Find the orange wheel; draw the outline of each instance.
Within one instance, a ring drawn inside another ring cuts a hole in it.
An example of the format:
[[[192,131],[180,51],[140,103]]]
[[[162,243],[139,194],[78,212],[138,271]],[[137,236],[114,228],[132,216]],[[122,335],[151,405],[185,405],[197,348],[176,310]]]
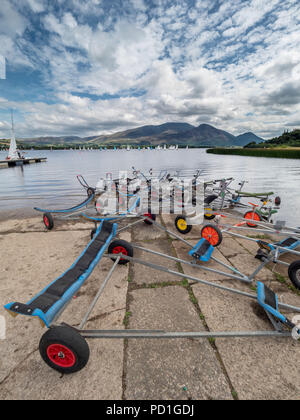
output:
[[[214,225],[208,224],[204,226],[201,231],[201,237],[206,239],[211,245],[215,247],[221,244],[223,238],[222,233],[218,227]]]
[[[257,221],[261,221],[261,217],[260,216],[257,212],[253,211],[249,211],[244,214],[244,219],[252,220]],[[257,226],[256,224],[246,222],[247,226],[254,228],[258,227]]]

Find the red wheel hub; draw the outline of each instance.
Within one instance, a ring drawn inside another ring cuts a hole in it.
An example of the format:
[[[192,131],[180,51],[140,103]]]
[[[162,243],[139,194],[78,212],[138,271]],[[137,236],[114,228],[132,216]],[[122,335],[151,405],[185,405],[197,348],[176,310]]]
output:
[[[63,345],[59,344],[51,344],[47,349],[47,354],[52,363],[56,364],[58,366],[66,368],[70,368],[74,366],[76,362],[76,358],[74,354],[70,349]]]
[[[49,224],[49,220],[46,215],[45,217],[44,215],[44,222],[47,228],[48,226],[49,228],[50,222]]]
[[[260,221],[260,219],[259,215],[255,212],[249,212],[244,215],[244,219],[254,220],[256,221]],[[251,226],[256,227],[257,225],[249,223],[246,224],[251,227]]]
[[[125,248],[121,246],[117,246],[113,248],[112,253],[115,254],[119,254],[128,255],[128,253],[126,249],[127,248]],[[122,259],[123,258],[119,259],[122,260]]]
[[[218,232],[212,227],[208,226],[202,230],[202,237],[206,239],[212,246],[216,246],[218,243],[220,238]]]

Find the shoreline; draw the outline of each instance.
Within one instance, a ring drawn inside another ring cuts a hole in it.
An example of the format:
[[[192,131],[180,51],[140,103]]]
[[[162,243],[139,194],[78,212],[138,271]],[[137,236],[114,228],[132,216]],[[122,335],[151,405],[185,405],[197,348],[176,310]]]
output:
[[[9,209],[3,210],[0,209],[0,222],[3,222],[11,220],[19,220],[32,219],[38,217],[39,217],[39,213],[34,210],[33,208],[26,207],[24,208],[18,208],[13,210]]]
[[[210,154],[227,155],[235,155],[239,156],[258,157],[277,158],[284,159],[300,159],[300,150],[290,149],[248,149],[240,148],[236,149],[226,148],[221,148],[213,148],[207,149],[206,153]]]

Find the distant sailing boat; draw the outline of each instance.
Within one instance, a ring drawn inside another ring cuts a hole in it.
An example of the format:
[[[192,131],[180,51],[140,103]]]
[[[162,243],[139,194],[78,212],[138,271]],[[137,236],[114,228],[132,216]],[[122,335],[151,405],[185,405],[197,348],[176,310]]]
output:
[[[12,124],[11,133],[11,138],[9,150],[8,155],[6,158],[6,160],[19,160],[23,158],[21,156],[17,149],[16,141],[15,136],[14,129],[13,112],[11,112],[11,120]]]

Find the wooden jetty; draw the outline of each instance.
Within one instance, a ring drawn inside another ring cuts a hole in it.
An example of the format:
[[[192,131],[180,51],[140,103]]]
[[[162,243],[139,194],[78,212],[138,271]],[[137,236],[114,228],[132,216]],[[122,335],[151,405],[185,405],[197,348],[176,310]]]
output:
[[[8,160],[4,160],[0,161],[0,168],[11,167],[20,166],[28,164],[44,162],[47,161],[47,158],[43,157],[34,157],[32,158],[14,159]]]

